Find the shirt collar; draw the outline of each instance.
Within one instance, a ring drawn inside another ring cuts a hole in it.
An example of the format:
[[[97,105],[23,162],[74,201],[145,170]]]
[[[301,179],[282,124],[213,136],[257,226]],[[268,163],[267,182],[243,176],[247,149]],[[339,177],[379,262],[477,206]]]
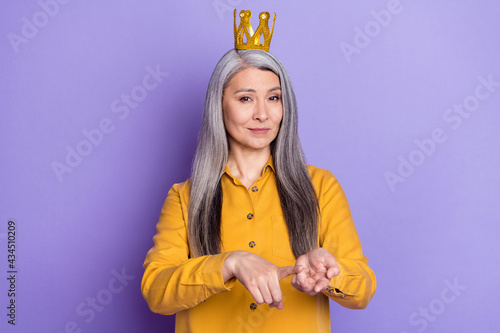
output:
[[[268,167],[272,170],[271,171],[275,172],[275,169],[272,155],[271,154],[268,160],[268,161],[263,169],[262,175],[264,175],[264,174]]]

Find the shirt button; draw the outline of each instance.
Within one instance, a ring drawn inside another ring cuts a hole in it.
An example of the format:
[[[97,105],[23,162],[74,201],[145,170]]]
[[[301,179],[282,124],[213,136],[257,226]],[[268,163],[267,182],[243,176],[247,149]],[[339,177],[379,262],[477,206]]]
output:
[[[254,215],[251,213],[250,212],[247,216],[247,219],[252,219]]]
[[[254,245],[256,245],[254,241],[251,241],[249,244],[249,246],[252,248],[256,246]]]
[[[253,188],[252,186],[252,191],[255,192],[259,191],[258,190],[258,187],[254,186]]]
[[[257,308],[257,304],[255,303],[251,303],[250,306],[251,310],[255,310]]]

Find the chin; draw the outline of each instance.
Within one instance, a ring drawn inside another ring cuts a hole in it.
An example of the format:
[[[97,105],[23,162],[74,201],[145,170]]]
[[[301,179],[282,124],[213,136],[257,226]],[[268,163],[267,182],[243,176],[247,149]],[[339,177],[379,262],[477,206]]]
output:
[[[251,150],[260,151],[258,150],[263,150],[269,148],[270,148],[270,142],[266,142],[268,143],[259,143],[247,144],[241,145],[245,148]]]

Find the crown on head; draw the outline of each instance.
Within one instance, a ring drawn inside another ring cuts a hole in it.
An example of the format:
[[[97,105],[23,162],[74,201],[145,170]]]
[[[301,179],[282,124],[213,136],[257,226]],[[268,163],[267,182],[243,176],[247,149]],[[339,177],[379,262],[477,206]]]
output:
[[[240,23],[238,28],[236,24],[236,15],[237,11],[235,8],[234,13],[234,26],[235,48],[244,50],[255,49],[269,51],[271,41],[273,33],[276,16],[276,12],[274,14],[272,27],[269,31],[268,23],[270,16],[269,12],[263,12],[259,14],[260,22],[254,34],[251,24],[250,19],[253,13],[249,10],[242,10],[239,15],[240,17]],[[264,42],[260,43],[261,36],[263,36]],[[244,37],[246,37],[246,41],[244,43]]]

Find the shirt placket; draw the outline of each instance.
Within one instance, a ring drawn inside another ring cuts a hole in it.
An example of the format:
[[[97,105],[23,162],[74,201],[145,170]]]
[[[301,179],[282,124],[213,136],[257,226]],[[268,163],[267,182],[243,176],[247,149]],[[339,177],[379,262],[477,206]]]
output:
[[[253,209],[252,212],[247,215],[247,219],[250,224],[250,231],[248,240],[249,252],[251,252],[260,255],[262,251],[263,242],[261,241],[262,237],[260,234],[258,223],[262,218],[262,216],[259,216],[258,203],[264,176],[259,178],[247,191]],[[252,298],[247,311],[254,311],[258,309],[259,306]]]

